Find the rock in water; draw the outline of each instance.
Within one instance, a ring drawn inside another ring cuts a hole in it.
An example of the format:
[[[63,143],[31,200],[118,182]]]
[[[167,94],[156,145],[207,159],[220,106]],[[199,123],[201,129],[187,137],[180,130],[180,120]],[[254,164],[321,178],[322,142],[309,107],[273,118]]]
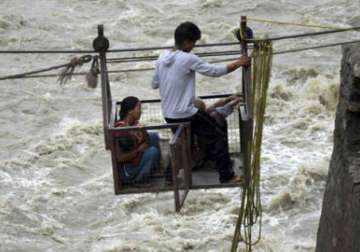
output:
[[[341,78],[340,95],[336,115],[334,137],[334,145],[326,187],[317,238],[316,252],[360,252],[360,143],[360,45],[344,46],[341,70]]]

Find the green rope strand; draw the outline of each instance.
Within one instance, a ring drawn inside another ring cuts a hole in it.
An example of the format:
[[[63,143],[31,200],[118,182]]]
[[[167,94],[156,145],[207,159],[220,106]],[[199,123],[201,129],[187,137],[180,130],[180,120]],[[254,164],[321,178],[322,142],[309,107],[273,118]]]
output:
[[[238,248],[238,242],[243,241],[245,245],[246,251],[252,252],[252,246],[256,245],[261,240],[262,222],[262,210],[260,188],[260,171],[261,149],[262,136],[267,92],[271,72],[272,62],[272,45],[270,41],[261,41],[255,45],[252,55],[253,59],[252,70],[252,79],[251,84],[253,92],[251,99],[252,109],[253,110],[248,112],[253,114],[252,142],[248,142],[248,158],[249,162],[248,166],[250,170],[250,180],[248,186],[243,189],[241,206],[235,230],[231,251],[236,252]],[[256,223],[258,230],[255,241],[253,235],[254,232],[253,227]]]

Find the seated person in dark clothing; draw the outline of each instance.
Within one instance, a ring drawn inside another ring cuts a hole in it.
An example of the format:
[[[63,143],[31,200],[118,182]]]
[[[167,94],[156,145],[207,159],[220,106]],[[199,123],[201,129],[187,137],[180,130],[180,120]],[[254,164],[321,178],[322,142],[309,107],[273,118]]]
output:
[[[232,113],[234,109],[235,106],[240,103],[241,99],[239,96],[232,95],[223,99],[221,99],[215,103],[208,107],[206,107],[206,105],[202,99],[198,98],[194,99],[194,106],[200,110],[205,112],[215,119],[217,123],[222,129],[227,130],[227,126],[226,117]]]
[[[195,107],[202,111],[206,113],[213,118],[216,123],[217,128],[222,135],[223,133],[226,139],[228,139],[227,130],[227,124],[226,117],[230,115],[233,111],[235,106],[241,101],[241,97],[233,95],[220,100],[211,105],[208,108],[202,99],[198,98],[194,99],[193,103]],[[197,141],[197,147],[194,151],[193,156],[194,162],[196,163],[195,167],[201,167],[209,158],[208,156],[212,153],[206,153],[204,139],[198,138]],[[228,143],[226,140],[226,148],[228,149]]]
[[[115,144],[116,158],[118,162],[121,176],[121,181],[125,184],[130,184],[144,182],[149,177],[155,166],[159,163],[160,159],[159,137],[157,133],[153,132],[148,132],[144,129],[139,130],[119,131],[116,132],[117,144]],[[141,116],[141,104],[138,98],[131,96],[122,99],[119,115],[120,120],[115,123],[115,127],[144,126],[138,123]]]

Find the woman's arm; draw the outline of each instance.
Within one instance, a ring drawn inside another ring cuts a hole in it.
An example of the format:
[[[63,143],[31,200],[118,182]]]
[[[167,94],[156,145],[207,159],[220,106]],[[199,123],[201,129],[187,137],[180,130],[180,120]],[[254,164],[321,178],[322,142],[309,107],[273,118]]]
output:
[[[138,153],[138,152],[137,148],[129,151],[123,151],[123,150],[120,146],[119,142],[116,142],[115,145],[115,150],[116,158],[118,162],[122,162],[122,163],[131,161],[137,157]]]
[[[135,159],[138,155],[144,151],[148,145],[149,139],[148,132],[144,129],[140,129],[142,130],[132,132],[125,136],[120,137],[117,141],[115,145],[116,157],[118,162],[130,162]]]

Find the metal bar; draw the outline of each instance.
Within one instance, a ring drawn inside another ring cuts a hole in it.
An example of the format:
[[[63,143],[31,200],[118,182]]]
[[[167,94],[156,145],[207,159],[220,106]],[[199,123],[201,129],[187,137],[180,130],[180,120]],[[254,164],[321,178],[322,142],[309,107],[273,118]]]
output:
[[[0,54],[60,54],[65,53],[63,54],[74,53],[93,53],[97,50],[42,50],[38,50],[34,49],[36,50],[0,50]],[[171,49],[174,47],[172,46],[157,46],[153,47],[148,47],[130,48],[112,49],[106,51],[109,53],[126,52],[143,51],[162,50]],[[238,42],[225,42],[223,43],[213,43],[207,44],[197,45],[194,47],[200,47],[227,46],[238,45]]]
[[[251,178],[250,171],[250,161],[248,157],[251,151],[248,148],[248,143],[252,141],[252,98],[251,75],[251,67],[244,67],[243,70],[242,80],[243,90],[245,97],[245,115],[249,122],[244,125],[246,130],[243,131],[244,136],[240,136],[245,138],[244,145],[240,147],[244,149],[243,155],[244,157],[244,165],[245,181],[245,185],[248,187]],[[240,24],[240,31],[242,34],[242,40],[246,40],[246,33],[247,21],[246,16],[242,16]],[[242,41],[241,45],[244,55],[247,55],[247,45],[246,41]],[[250,125],[248,128],[248,124]]]
[[[188,181],[187,172],[188,168],[187,157],[188,159],[187,153],[186,132],[186,126],[184,125],[181,132],[179,142],[178,140],[176,144],[179,151],[179,152],[176,154],[180,156],[179,171],[182,167],[183,173],[183,181],[180,185],[179,182],[181,183],[181,179],[180,182],[178,179],[179,194],[179,204],[180,208],[179,211],[180,211],[184,203],[189,189],[188,186]],[[180,195],[180,190],[184,191],[184,194]]]
[[[245,106],[243,105],[245,104],[239,104],[239,106],[237,108],[238,125],[239,134],[240,152],[240,158],[243,153],[243,149],[241,141],[242,137],[242,127],[243,125],[241,123],[241,107]],[[244,160],[243,157],[242,160]]]
[[[173,187],[171,186],[164,186],[162,187],[139,188],[136,188],[132,187],[126,188],[122,188],[117,195],[133,194],[144,193],[156,193],[173,191]],[[243,187],[244,186],[243,182],[238,182],[240,183],[226,183],[222,184],[204,185],[192,185],[190,189],[190,190],[213,189],[231,188],[235,187],[238,188],[239,186]]]
[[[187,162],[185,168],[185,177],[187,184],[188,187],[191,187],[192,183],[192,161],[191,142],[191,129],[190,124],[186,124],[188,125],[185,125],[185,134],[186,140]]]
[[[172,191],[174,187],[170,186],[164,186],[166,187],[161,187],[141,188],[124,188],[120,190],[118,194],[127,194],[146,193],[156,193]],[[216,189],[227,188],[243,186],[242,182],[238,183],[231,183],[227,184],[227,183],[222,184],[206,185],[193,185],[189,188],[192,190],[209,189]]]
[[[250,170],[249,164],[250,166],[249,151],[250,153],[248,142],[249,144],[250,139],[252,126],[252,122],[248,116],[243,106],[241,106],[240,109],[240,139],[240,146],[243,160],[244,174],[245,178],[244,179],[246,187],[249,185],[250,179]]]
[[[178,159],[182,156],[177,154],[178,148],[177,143],[179,140],[179,138],[184,127],[185,126],[181,125],[177,129],[174,135],[170,141],[171,165],[172,163],[172,177],[174,194],[175,208],[175,212],[179,212],[181,208],[181,204],[180,200],[179,189],[177,178],[178,170],[179,170],[178,165],[181,164],[181,160]]]
[[[228,94],[223,94],[209,95],[205,95],[199,96],[199,98],[204,99],[222,98],[224,98],[235,94],[231,93],[226,93]],[[145,100],[141,100],[141,103],[159,103],[162,101],[159,99],[149,99]],[[117,105],[121,105],[121,101],[117,101]],[[239,95],[239,97],[242,97],[242,95]]]
[[[110,137],[110,133],[108,129],[109,123],[110,122],[109,113],[111,113],[111,104],[109,108],[109,91],[107,91],[108,85],[108,75],[106,65],[106,51],[109,46],[109,41],[104,37],[104,33],[103,26],[99,24],[98,29],[98,36],[94,39],[93,44],[94,49],[99,53],[100,63],[101,85],[102,101],[103,123],[105,146],[106,149],[111,151],[112,167],[113,174],[114,188],[115,194],[119,194],[121,189],[121,181],[120,176],[117,165],[116,154],[115,142],[114,138]]]
[[[108,106],[107,123],[109,125],[111,120],[113,108],[112,107],[113,103],[112,102],[112,98],[110,84],[108,74],[108,72],[106,72],[106,80],[107,78],[106,84],[106,88],[107,98]]]
[[[242,77],[243,93],[245,97],[246,111],[249,115],[250,119],[252,116],[252,107],[251,100],[252,94],[250,78],[251,80],[251,68],[249,67],[243,67],[242,70]],[[248,49],[246,39],[246,35],[247,21],[246,16],[241,16],[240,26],[241,38],[242,36],[241,45],[241,50],[243,55],[248,55]]]
[[[169,143],[171,144],[169,145],[173,145],[177,143],[177,142],[180,138],[185,124],[190,124],[188,123],[180,123],[180,124],[172,138]]]
[[[149,61],[153,60],[157,60],[159,56],[157,55],[153,55],[149,56],[141,56],[127,57],[115,58],[111,58],[107,59],[107,63],[117,63],[132,62]],[[196,53],[194,54],[200,57],[206,57],[219,56],[236,55],[240,53],[240,50],[233,50],[229,51],[222,51],[212,52]]]
[[[113,177],[114,191],[115,195],[117,195],[121,193],[122,189],[122,184],[119,171],[118,170],[118,163],[116,157],[115,144],[116,144],[113,138],[111,140],[111,149],[110,147],[112,166]]]
[[[109,129],[115,126],[116,118],[116,101],[112,101],[111,111],[109,125],[108,127]]]
[[[104,102],[106,103],[105,110],[106,115],[105,120],[107,127],[104,128],[104,133],[107,140],[105,141],[108,150],[110,147],[111,136],[110,134],[109,127],[111,118],[112,106],[112,100],[108,74],[106,60],[106,52],[104,52],[104,61],[105,59],[104,67],[105,83],[104,88],[105,98]]]
[[[109,110],[108,106],[107,91],[106,87],[107,83],[106,68],[106,54],[104,50],[101,50],[99,53],[101,77],[101,85],[102,101],[103,121],[104,136],[105,142],[105,148],[108,150],[110,147],[107,130],[108,124],[108,118],[107,120],[108,114],[108,110]],[[100,33],[101,26],[99,26],[99,37],[101,37],[101,31]]]
[[[172,49],[175,47],[173,46],[157,46],[153,47],[131,48],[117,49],[113,49],[108,51],[113,53],[116,52],[129,52],[140,51],[144,51],[161,50]],[[240,43],[236,42],[224,42],[222,43],[213,43],[196,45],[195,48],[210,47],[212,47],[217,46],[215,47],[224,46],[228,46],[237,45]]]
[[[143,126],[144,127],[134,126],[120,127],[116,128],[110,125],[109,126],[109,130],[112,131],[120,131],[137,130],[143,130],[143,129],[147,130],[162,129],[175,128],[185,124],[187,124],[187,122],[182,122],[184,123],[169,123],[157,125]]]

